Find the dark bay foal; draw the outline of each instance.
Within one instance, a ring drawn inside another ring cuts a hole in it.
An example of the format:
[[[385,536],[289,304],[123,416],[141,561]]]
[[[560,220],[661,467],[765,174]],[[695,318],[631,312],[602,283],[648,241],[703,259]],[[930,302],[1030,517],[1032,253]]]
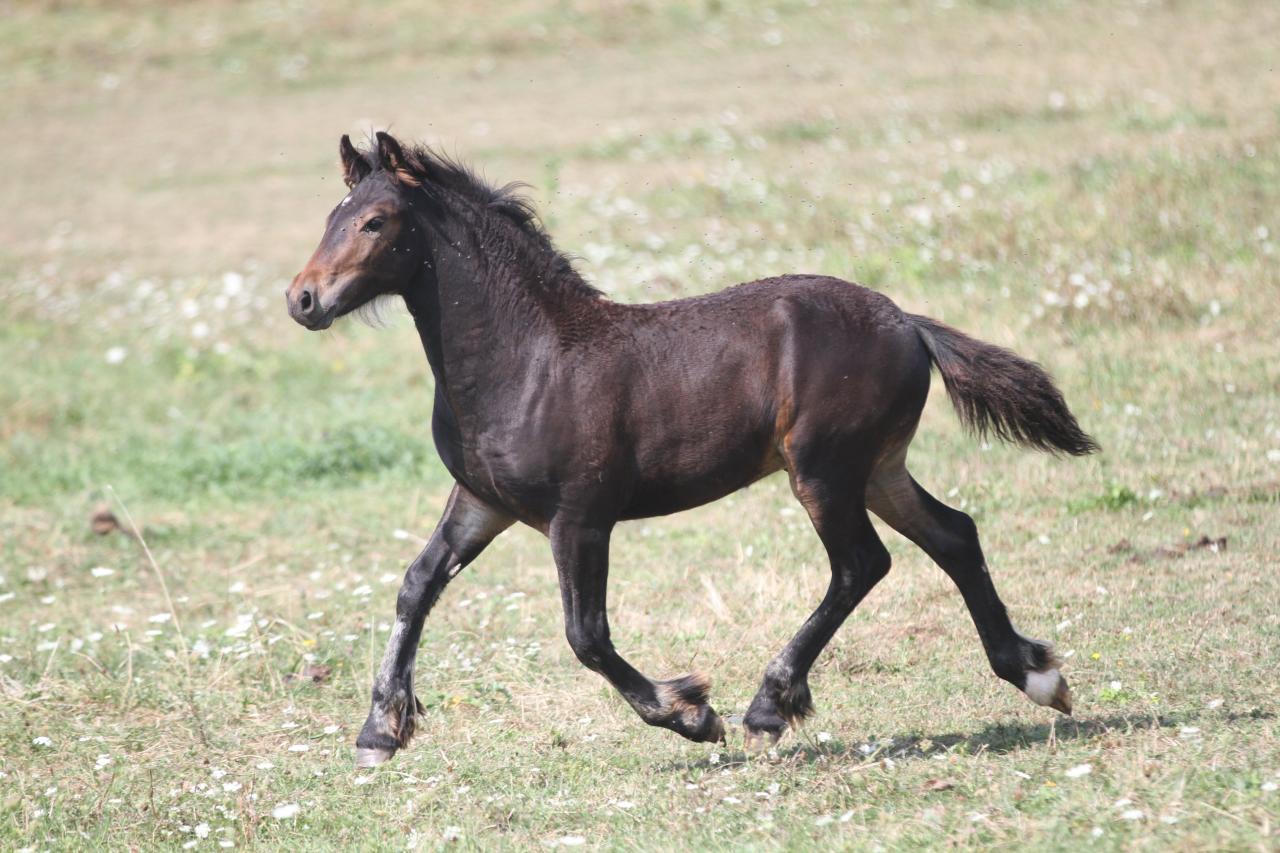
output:
[[[500,533],[518,520],[548,535],[559,575],[568,643],[583,664],[606,677],[644,720],[697,741],[720,741],[725,727],[708,703],[709,680],[699,674],[654,681],[630,666],[611,643],[606,606],[610,533],[619,520],[672,513],[717,499],[783,469],[831,558],[827,595],[770,664],[744,718],[748,741],[773,741],[813,710],[807,676],[818,655],[862,598],[889,571],[890,559],[868,517],[868,509],[925,550],[959,586],[995,673],[1039,703],[1070,713],[1070,694],[1048,644],[1019,635],[995,592],[972,519],[932,498],[908,473],[906,459],[936,365],[962,420],[973,430],[1052,452],[1085,455],[1097,447],[1078,425],[1047,373],[1031,362],[924,317],[904,313],[883,295],[837,278],[795,275],[748,283],[714,294],[655,305],[613,303],[585,282],[542,232],[530,207],[508,187],[495,190],[458,165],[424,148],[406,149],[381,132],[372,150],[358,152],[344,136],[340,148],[349,193],[330,214],[320,246],[287,291],[289,313],[313,331],[381,295],[400,295],[414,319],[436,382],[432,432],[441,459],[457,483],[423,552],[409,565],[397,602],[397,619],[373,689],[371,712],[356,742],[360,765],[383,763],[410,740],[419,708],[413,689],[414,661],[425,617],[447,584]]]

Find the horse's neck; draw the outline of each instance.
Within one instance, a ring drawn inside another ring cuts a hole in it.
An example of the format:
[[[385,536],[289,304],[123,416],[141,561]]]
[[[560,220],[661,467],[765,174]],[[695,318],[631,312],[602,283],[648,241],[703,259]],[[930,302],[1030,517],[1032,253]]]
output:
[[[531,293],[530,284],[522,279],[528,273],[513,262],[487,258],[481,263],[475,256],[475,249],[465,241],[439,246],[434,253],[437,287],[425,287],[405,296],[439,387],[443,390],[460,422],[484,416],[491,398],[510,382],[520,381],[531,368],[533,352],[554,352],[558,348],[552,345],[558,336],[555,321]],[[435,299],[430,299],[429,290],[434,290]]]

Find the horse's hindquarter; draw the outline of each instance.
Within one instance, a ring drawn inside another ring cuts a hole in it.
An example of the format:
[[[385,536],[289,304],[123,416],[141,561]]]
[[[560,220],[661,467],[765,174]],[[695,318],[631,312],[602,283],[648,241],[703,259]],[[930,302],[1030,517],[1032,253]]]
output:
[[[797,428],[837,444],[840,436],[855,436],[872,445],[889,439],[900,418],[915,424],[928,384],[928,361],[913,332],[903,325],[901,312],[883,296],[837,279],[799,277],[748,284],[704,299],[633,308],[630,330],[633,353],[626,390],[623,428],[634,453],[634,486],[623,516],[638,517],[671,512],[715,500],[785,466],[784,440]]]

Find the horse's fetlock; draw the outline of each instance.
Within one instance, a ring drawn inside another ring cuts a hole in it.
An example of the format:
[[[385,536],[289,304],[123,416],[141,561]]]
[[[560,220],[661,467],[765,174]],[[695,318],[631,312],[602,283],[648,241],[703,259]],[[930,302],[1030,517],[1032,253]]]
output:
[[[1041,671],[1059,666],[1059,661],[1050,643],[1043,641],[1026,638],[1021,638],[1023,657],[1028,671]]]
[[[650,725],[666,728],[696,742],[718,742],[723,740],[725,735],[723,722],[706,701],[711,682],[699,672],[679,678],[654,683],[656,704],[632,702],[641,719]]]
[[[806,680],[800,680],[793,684],[779,696],[777,704],[778,711],[781,717],[794,727],[814,712],[814,707],[810,690]]]
[[[790,686],[793,678],[793,669],[789,664],[778,660],[773,660],[767,666],[764,673],[762,687],[767,687],[776,692],[780,692]]]
[[[1023,655],[1019,649],[1002,648],[992,651],[989,655],[989,662],[994,673],[1000,678],[1013,684],[1021,689],[1025,674],[1028,668]]]

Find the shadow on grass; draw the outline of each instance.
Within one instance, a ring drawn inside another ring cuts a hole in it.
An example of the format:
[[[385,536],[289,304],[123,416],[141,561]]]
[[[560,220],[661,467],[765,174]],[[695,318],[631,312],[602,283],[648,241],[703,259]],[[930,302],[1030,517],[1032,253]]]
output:
[[[931,758],[941,754],[975,755],[983,753],[1005,754],[1051,742],[1072,742],[1087,741],[1114,733],[1131,733],[1138,730],[1179,729],[1201,719],[1202,712],[1192,710],[1157,715],[1143,714],[1117,714],[1083,719],[1059,718],[1049,723],[991,724],[974,733],[917,734],[856,744],[835,740],[820,744],[802,732],[797,743],[777,749],[778,760],[790,763],[812,763],[825,762],[874,766],[886,758],[903,761]],[[708,759],[692,762],[669,763],[657,769],[666,770],[723,768],[751,760],[755,755],[732,745],[714,764]],[[1215,715],[1229,723],[1276,719],[1273,711],[1255,710]]]

